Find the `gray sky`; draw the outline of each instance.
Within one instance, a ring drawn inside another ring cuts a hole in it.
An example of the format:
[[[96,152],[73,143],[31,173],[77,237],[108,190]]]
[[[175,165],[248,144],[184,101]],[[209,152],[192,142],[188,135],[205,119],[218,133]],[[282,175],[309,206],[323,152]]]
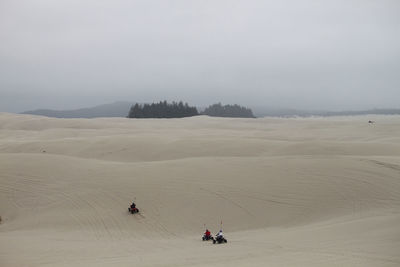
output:
[[[141,0],[0,0],[0,111],[16,112],[38,108],[68,109],[122,100],[145,102],[163,100],[183,100],[196,105],[204,105],[218,102],[277,108],[318,109],[341,110],[392,107],[400,109],[400,0],[313,0],[274,1],[262,0],[230,1],[214,0]]]

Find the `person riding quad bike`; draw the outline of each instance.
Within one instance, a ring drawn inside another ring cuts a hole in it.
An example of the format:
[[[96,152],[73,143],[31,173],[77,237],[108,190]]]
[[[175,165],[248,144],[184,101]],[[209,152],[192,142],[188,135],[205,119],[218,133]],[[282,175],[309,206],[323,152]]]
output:
[[[227,240],[224,238],[222,230],[220,230],[217,234],[215,239],[213,239],[213,242],[214,244],[219,243],[219,244],[222,243],[227,243]]]
[[[214,239],[211,234],[211,233],[207,228],[202,238],[203,241],[210,240],[214,240]]]
[[[138,207],[137,209],[136,206],[136,205],[133,201],[132,203],[128,209],[130,213],[135,214],[133,213],[138,213],[139,211]]]

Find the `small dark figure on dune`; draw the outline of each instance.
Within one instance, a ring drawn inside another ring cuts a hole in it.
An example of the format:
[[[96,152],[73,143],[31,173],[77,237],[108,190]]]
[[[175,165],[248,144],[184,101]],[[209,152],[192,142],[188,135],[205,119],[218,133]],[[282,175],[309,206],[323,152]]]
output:
[[[136,204],[133,202],[132,203],[128,209],[131,214],[137,213],[140,211],[138,210],[140,209],[136,208]]]

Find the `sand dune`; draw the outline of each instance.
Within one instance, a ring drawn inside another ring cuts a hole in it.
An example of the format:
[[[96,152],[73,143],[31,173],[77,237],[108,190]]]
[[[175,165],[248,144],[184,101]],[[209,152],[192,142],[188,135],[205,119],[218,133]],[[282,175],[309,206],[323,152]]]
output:
[[[85,119],[55,119],[36,116],[0,113],[0,236],[0,266],[295,266],[400,266],[400,116],[349,117],[280,119],[274,118],[248,119],[227,119],[203,117],[163,120],[140,120],[117,118]],[[214,233],[219,229],[221,220],[229,244],[217,245],[200,241],[205,223]],[[132,215],[127,212],[128,204],[135,198],[141,213]],[[371,125],[366,122],[370,119],[377,122]]]

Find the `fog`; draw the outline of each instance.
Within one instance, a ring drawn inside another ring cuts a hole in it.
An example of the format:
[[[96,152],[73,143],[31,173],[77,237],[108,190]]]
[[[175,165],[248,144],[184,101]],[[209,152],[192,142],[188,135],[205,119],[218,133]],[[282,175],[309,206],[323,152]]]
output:
[[[163,100],[183,100],[195,105],[206,105],[218,102],[275,108],[346,110],[377,108],[400,108],[400,1],[357,0],[313,1],[309,0],[277,1],[260,0],[246,1],[191,1],[183,0],[171,1],[85,0],[0,0],[0,111],[15,112],[38,108],[69,109],[117,101],[148,102]]]

